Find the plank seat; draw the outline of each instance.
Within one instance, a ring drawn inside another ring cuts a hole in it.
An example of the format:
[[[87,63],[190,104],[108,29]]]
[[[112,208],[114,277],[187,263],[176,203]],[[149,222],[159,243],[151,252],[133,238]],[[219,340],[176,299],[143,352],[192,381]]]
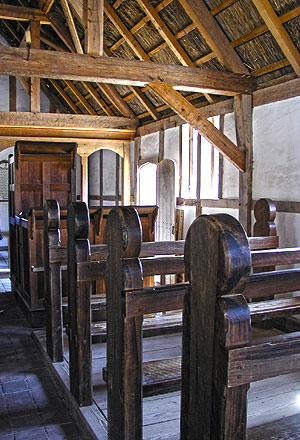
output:
[[[143,363],[142,370],[142,375],[143,397],[148,397],[180,390],[181,388],[181,356],[171,358],[145,362]],[[103,370],[103,378],[106,383],[107,381],[107,370],[106,366]]]
[[[143,320],[142,331],[143,329],[143,337],[149,337],[156,336],[164,334],[170,334],[180,332],[182,331],[182,311],[172,313],[164,314],[156,314],[153,316],[145,316]],[[91,328],[92,342],[95,343],[107,342],[107,329],[106,320],[105,321],[92,323]]]

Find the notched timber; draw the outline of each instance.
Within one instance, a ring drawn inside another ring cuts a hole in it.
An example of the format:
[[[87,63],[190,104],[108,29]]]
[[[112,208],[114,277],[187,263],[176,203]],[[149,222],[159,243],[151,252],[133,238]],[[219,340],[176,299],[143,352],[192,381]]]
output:
[[[174,65],[166,65],[142,61],[129,60],[118,58],[98,57],[81,54],[71,54],[32,49],[28,60],[27,49],[2,46],[0,50],[0,74],[71,80],[140,86],[144,86],[149,83],[158,84],[167,84],[179,90],[188,91],[194,91],[232,96],[242,93],[252,93],[256,88],[256,79],[248,75],[224,72]]]

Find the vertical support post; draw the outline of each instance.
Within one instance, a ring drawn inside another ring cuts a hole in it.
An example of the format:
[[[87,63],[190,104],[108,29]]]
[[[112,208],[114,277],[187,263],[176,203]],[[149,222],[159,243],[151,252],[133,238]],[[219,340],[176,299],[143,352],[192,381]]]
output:
[[[164,129],[161,129],[159,132],[159,151],[158,162],[162,161],[164,159],[164,155],[165,137],[165,133]]]
[[[87,0],[87,9],[86,13],[87,17],[87,22],[85,38],[85,52],[90,55],[101,56],[103,55],[103,29],[104,7],[104,0]]]
[[[197,200],[196,211],[196,217],[197,217],[202,214],[201,199],[201,136],[198,132],[197,139],[197,171],[196,196]]]
[[[88,207],[88,157],[87,155],[83,155],[82,158],[82,201],[86,203]]]
[[[223,184],[224,164],[224,159],[222,154],[219,154],[219,172],[218,191],[218,197],[219,199],[223,199]],[[223,134],[224,132],[224,127],[225,119],[225,115],[220,115],[220,130]]]
[[[50,260],[50,254],[51,248],[56,247],[60,245],[60,211],[59,206],[56,200],[46,200],[44,204],[44,269],[45,303],[46,342],[47,352],[53,362],[63,362],[63,334],[62,311],[62,290],[61,267],[60,263],[52,263]]]
[[[124,143],[123,146],[123,171],[122,200],[122,204],[125,205],[130,205],[130,187],[131,183],[130,178],[130,144],[128,143]]]
[[[234,106],[236,126],[237,145],[246,153],[246,169],[244,173],[240,172],[239,175],[239,220],[245,229],[249,237],[251,234],[251,217],[252,195],[252,185],[253,163],[253,117],[252,119],[253,110],[252,95],[239,95],[234,98]]]
[[[40,78],[31,77],[30,80],[30,112],[40,112]],[[31,21],[30,25],[31,41],[31,49],[40,49],[40,22],[36,21]]]
[[[91,344],[91,289],[92,283],[88,281],[77,281],[77,264],[81,262],[85,262],[89,261],[90,251],[90,244],[88,239],[89,231],[89,213],[86,204],[83,202],[69,204],[67,217],[68,235],[68,308],[69,323],[68,328],[70,360],[70,389],[80,406],[90,405],[92,402],[92,388],[91,377],[92,367]]]
[[[138,194],[137,196],[138,182],[138,172],[140,155],[141,145],[141,137],[136,137],[134,140],[134,171],[133,169],[134,177],[134,204],[137,205],[138,205],[138,199],[137,201]]]
[[[242,227],[237,220],[226,214],[200,216],[192,224],[187,235],[185,247],[185,256],[186,278],[191,283],[184,302],[183,325],[182,381],[181,428],[181,440],[200,439],[206,440],[222,438],[211,436],[211,423],[214,417],[213,410],[213,397],[212,392],[214,381],[214,366],[218,359],[214,357],[214,346],[216,322],[215,314],[217,297],[229,293],[241,292],[249,276],[251,265],[251,256],[247,238]]]
[[[140,440],[142,436],[142,321],[142,316],[127,318],[123,303],[127,289],[140,289],[143,285],[141,264],[138,258],[140,252],[142,236],[140,220],[134,207],[116,207],[111,210],[107,220],[106,231],[108,251],[109,255],[107,260],[106,273],[107,319],[107,349],[108,401],[108,440]]]
[[[13,111],[14,113],[17,109],[17,105],[16,88],[16,77],[12,76],[9,76],[9,111]]]

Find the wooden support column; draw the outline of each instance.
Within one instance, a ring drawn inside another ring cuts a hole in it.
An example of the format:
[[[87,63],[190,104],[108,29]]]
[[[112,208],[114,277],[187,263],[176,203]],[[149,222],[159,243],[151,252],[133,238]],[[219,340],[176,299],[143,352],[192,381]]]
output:
[[[11,111],[16,112],[17,108],[16,107],[16,77],[12,76],[9,76],[9,111]]]
[[[136,137],[134,140],[134,171],[133,169],[134,177],[134,204],[138,204],[137,196],[138,178],[138,172],[140,155],[141,143],[141,137]]]
[[[130,177],[130,144],[128,143],[124,143],[123,146],[123,173],[122,194],[122,204],[126,206],[126,205],[130,205],[130,182],[131,184]]]
[[[239,172],[239,220],[245,229],[249,237],[251,234],[251,216],[252,194],[253,155],[253,125],[252,116],[253,112],[252,95],[240,95],[234,98],[234,102],[236,129],[237,145],[244,151],[246,159],[245,164],[245,172]]]
[[[82,201],[84,201],[88,206],[88,157],[89,156],[85,155],[81,157],[82,161],[82,174],[81,178],[82,184]]]
[[[158,162],[162,161],[164,159],[164,155],[165,137],[165,133],[164,129],[161,129],[159,132],[159,151]]]
[[[197,177],[196,196],[197,200],[196,211],[196,217],[197,217],[202,214],[201,199],[201,136],[198,132],[197,139]]]
[[[32,77],[30,79],[30,112],[40,112],[40,78]],[[40,22],[36,21],[31,21],[30,25],[31,41],[31,49],[40,49]]]
[[[85,39],[85,52],[90,55],[103,56],[103,24],[104,4],[104,0],[86,0],[87,8],[86,15],[87,17],[87,21]]]

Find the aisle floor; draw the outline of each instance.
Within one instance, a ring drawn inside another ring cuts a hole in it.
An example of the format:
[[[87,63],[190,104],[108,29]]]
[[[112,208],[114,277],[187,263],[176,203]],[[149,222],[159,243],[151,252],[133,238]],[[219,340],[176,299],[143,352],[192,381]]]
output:
[[[0,279],[0,440],[42,440],[46,439],[57,440],[90,439],[87,433],[82,432],[81,428],[73,417],[43,361],[31,336],[32,330],[17,304],[11,292],[10,279]],[[0,253],[0,268],[7,268],[7,252]]]

